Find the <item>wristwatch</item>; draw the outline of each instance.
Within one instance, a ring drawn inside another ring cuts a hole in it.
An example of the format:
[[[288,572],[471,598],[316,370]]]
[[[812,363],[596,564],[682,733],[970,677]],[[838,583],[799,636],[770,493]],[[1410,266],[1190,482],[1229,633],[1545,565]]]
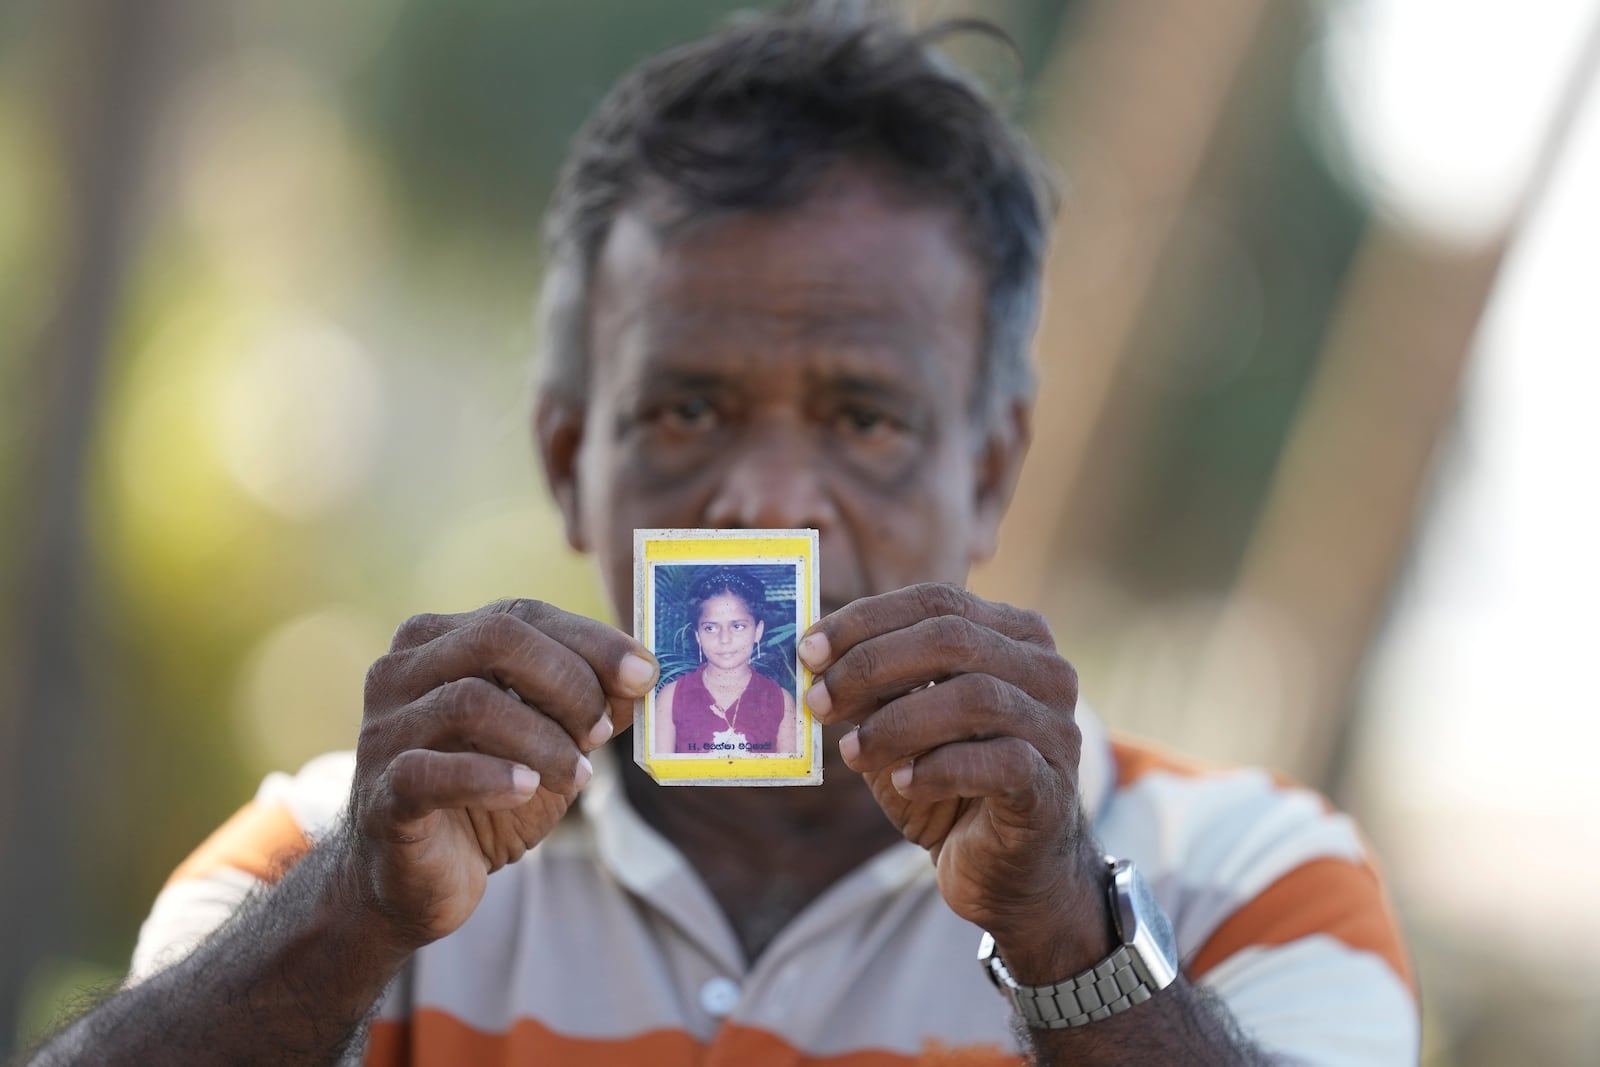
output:
[[[1176,943],[1169,920],[1161,910],[1142,875],[1131,861],[1106,857],[1110,878],[1108,893],[1112,921],[1120,944],[1105,960],[1079,974],[1050,985],[1024,985],[1015,980],[998,953],[992,935],[983,932],[977,958],[996,987],[1008,997],[1029,1028],[1056,1029],[1081,1026],[1101,1020],[1146,1001],[1173,982],[1178,972]]]

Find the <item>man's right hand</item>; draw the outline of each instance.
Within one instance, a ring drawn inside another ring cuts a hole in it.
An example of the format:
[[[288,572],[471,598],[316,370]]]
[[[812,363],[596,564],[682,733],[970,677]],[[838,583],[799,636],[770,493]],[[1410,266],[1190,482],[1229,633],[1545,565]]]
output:
[[[521,598],[458,615],[418,615],[399,627],[389,653],[374,664],[368,674],[343,862],[357,900],[393,929],[396,948],[413,949],[455,931],[477,907],[489,874],[521,856],[551,832],[591,773],[587,754],[632,722],[634,701],[649,691],[660,669],[648,651],[616,628]]]

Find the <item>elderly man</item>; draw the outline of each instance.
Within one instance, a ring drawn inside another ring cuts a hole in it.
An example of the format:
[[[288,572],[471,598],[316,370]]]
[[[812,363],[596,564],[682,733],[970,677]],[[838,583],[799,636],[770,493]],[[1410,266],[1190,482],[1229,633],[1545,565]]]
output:
[[[756,17],[645,63],[615,89],[576,141],[550,214],[545,371],[534,420],[538,449],[571,544],[594,555],[619,619],[630,616],[632,530],[644,527],[817,528],[824,616],[798,646],[819,679],[804,699],[827,728],[826,782],[819,789],[660,789],[617,752],[635,702],[658,680],[654,658],[621,630],[527,598],[406,622],[368,676],[358,749],[268,780],[255,800],[176,872],[143,929],[132,984],[48,1044],[40,1062],[148,1063],[490,1063],[784,1064],[1317,1062],[1374,1064],[1415,1059],[1418,1009],[1401,943],[1354,828],[1314,796],[1254,771],[1205,772],[1109,738],[1077,700],[1077,678],[1039,615],[963,592],[968,566],[990,554],[1029,436],[1028,357],[1048,211],[1028,150],[994,110],[915,36],[885,21],[838,22],[807,13]]]

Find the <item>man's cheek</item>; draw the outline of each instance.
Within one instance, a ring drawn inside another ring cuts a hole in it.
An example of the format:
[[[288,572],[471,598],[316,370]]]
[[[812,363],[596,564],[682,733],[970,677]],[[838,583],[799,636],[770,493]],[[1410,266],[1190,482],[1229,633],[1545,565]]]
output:
[[[631,554],[632,530],[638,528],[694,527],[702,525],[710,486],[714,485],[714,472],[705,470],[661,475],[650,465],[638,464],[615,482],[613,514],[623,528],[617,536],[625,535]]]

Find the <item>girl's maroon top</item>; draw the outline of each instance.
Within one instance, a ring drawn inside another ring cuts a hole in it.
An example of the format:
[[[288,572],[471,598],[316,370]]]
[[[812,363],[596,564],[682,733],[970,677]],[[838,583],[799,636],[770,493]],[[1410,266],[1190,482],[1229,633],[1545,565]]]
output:
[[[730,728],[730,723],[711,710],[714,701],[704,682],[705,664],[695,671],[678,679],[672,704],[672,717],[675,730],[675,752],[680,753],[723,753],[727,748],[714,747],[713,735]],[[757,753],[777,752],[777,735],[784,716],[783,690],[776,684],[753,668],[744,691],[729,710],[732,728],[743,734],[747,742],[746,752]]]

